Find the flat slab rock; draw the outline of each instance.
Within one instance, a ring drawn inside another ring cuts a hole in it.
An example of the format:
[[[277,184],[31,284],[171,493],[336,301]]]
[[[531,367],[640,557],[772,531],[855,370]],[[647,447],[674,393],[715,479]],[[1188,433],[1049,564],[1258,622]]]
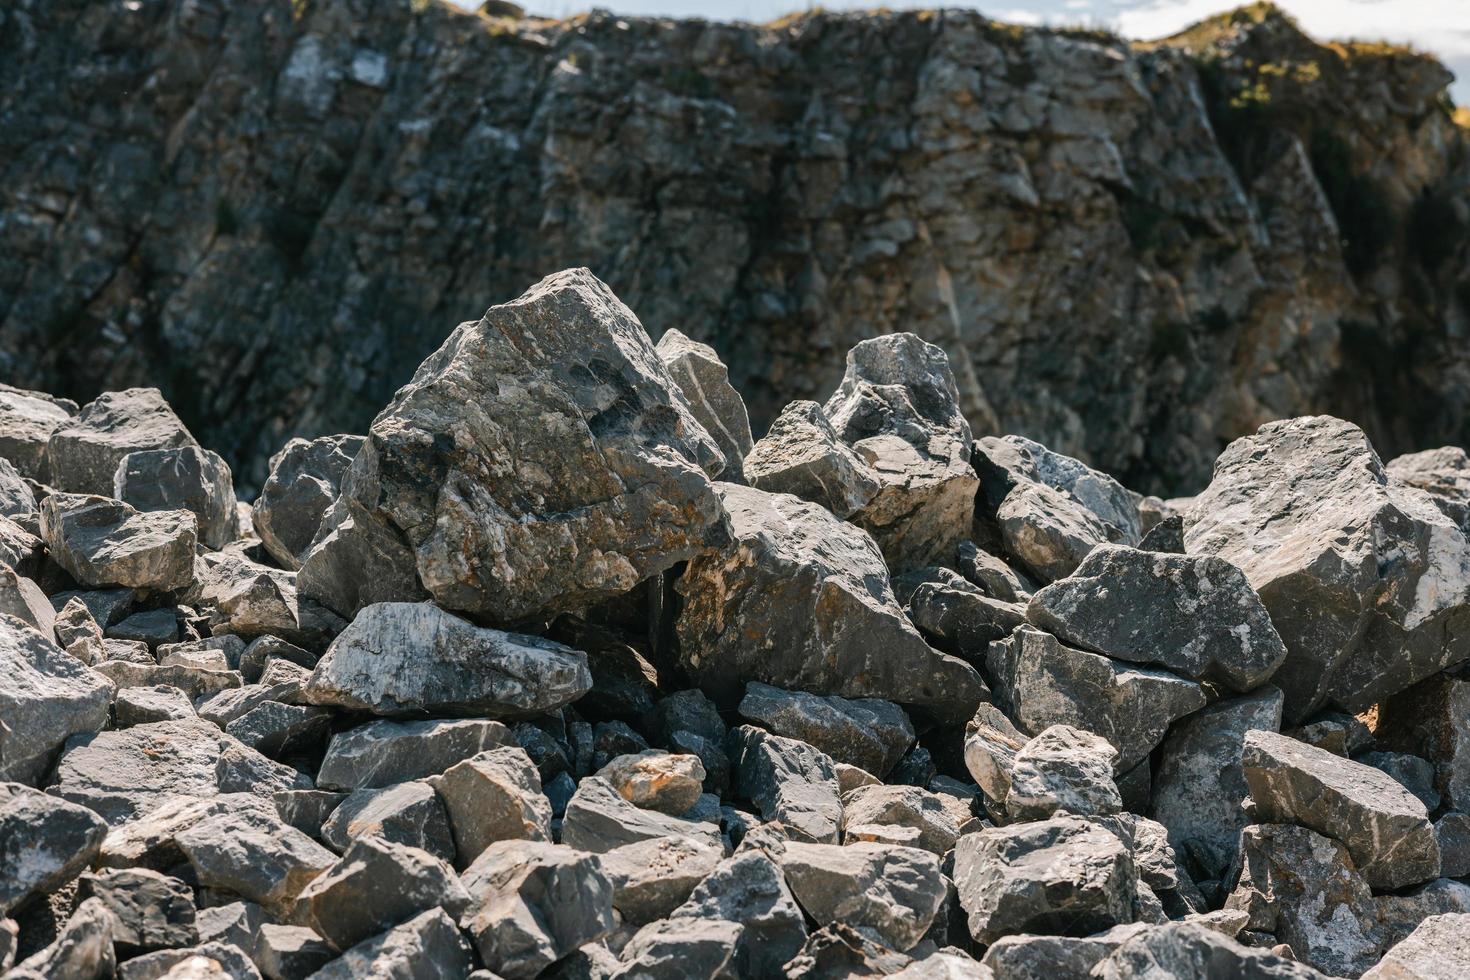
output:
[[[724,539],[723,517],[709,480],[726,466],[720,448],[695,418],[635,315],[585,268],[550,275],[516,300],[489,309],[481,320],[459,326],[377,417],[342,486],[343,518],[378,528],[355,527],[352,533],[399,541],[397,555],[375,548],[389,575],[373,564],[313,571],[313,562],[334,563],[330,548],[322,550],[326,526],[304,563],[301,588],[344,616],[356,612],[365,579],[417,582],[442,606],[504,623],[555,616],[619,594]]]
[[[1277,733],[1252,730],[1245,735],[1242,760],[1243,771],[1259,821],[1296,823],[1337,839],[1347,847],[1364,878],[1376,889],[1398,889],[1439,876],[1440,856],[1434,830],[1422,802],[1385,773]]]
[[[738,707],[741,716],[780,735],[801,740],[824,752],[836,761],[856,766],[880,778],[885,778],[915,741],[914,728],[904,711],[892,702],[876,699],[849,699],[833,696],[824,697],[801,691],[787,691],[757,682],[750,682]]]
[[[313,670],[305,695],[313,703],[389,716],[423,714],[511,718],[546,714],[576,700],[593,687],[585,653],[545,638],[476,626],[429,603],[379,603],[363,608],[348,627],[335,638]]]

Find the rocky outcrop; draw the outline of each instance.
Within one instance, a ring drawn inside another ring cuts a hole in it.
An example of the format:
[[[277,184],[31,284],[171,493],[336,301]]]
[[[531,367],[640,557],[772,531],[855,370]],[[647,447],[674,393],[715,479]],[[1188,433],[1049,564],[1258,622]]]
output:
[[[0,24],[0,109],[9,164],[0,198],[0,377],[86,401],[102,389],[159,383],[196,435],[227,458],[244,486],[260,486],[268,459],[290,436],[359,431],[465,312],[509,300],[550,269],[587,264],[659,335],[673,327],[719,351],[759,433],[791,398],[826,399],[842,373],[841,353],[863,338],[908,329],[948,352],[965,414],[978,433],[1021,432],[1147,489],[1197,488],[1223,443],[1271,418],[1325,410],[1361,423],[1386,453],[1466,441],[1466,353],[1453,326],[1465,317],[1465,137],[1440,102],[1449,74],[1426,56],[1381,46],[1315,44],[1269,5],[1221,16],[1164,44],[1133,45],[1102,33],[1018,28],[966,11],[806,15],[763,26],[589,15],[558,21],[467,13],[444,4],[268,0],[222,5],[169,0],[129,9],[67,0],[7,5]]]

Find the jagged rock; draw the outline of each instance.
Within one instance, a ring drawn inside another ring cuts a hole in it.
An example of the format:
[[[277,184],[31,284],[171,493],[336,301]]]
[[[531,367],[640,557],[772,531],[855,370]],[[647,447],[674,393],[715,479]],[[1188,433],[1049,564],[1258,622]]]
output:
[[[254,903],[238,901],[219,906],[206,907],[197,911],[196,924],[202,945],[215,943],[234,946],[242,950],[253,949],[257,943],[260,931],[266,922],[264,910]]]
[[[226,733],[242,743],[268,757],[280,758],[299,750],[308,750],[318,745],[325,739],[331,723],[331,712],[323,708],[284,704],[278,701],[266,700],[228,723],[225,728]]]
[[[459,720],[398,722],[379,720],[337,734],[332,737],[317,777],[320,788],[351,790],[386,786],[441,773],[453,765],[488,749],[515,744],[511,731],[499,722],[479,720]]]
[[[1185,554],[1184,537],[1184,522],[1181,514],[1172,514],[1149,530],[1140,541],[1138,546],[1139,550],[1174,554]]]
[[[1064,724],[1100,735],[1120,751],[1116,769],[1121,773],[1135,767],[1164,736],[1170,723],[1205,706],[1206,698],[1198,684],[1164,671],[1132,666],[1064,645],[1054,637],[1028,626],[1018,627],[1007,640],[992,643],[984,659],[996,703],[1024,733],[1034,736],[1054,724]]]
[[[117,966],[113,943],[114,916],[98,899],[90,899],[77,906],[61,932],[51,944],[18,964],[13,972],[6,975],[20,980],[36,978],[53,978],[69,980],[101,980],[112,977]]]
[[[1012,821],[1043,820],[1060,810],[1079,815],[1100,815],[1116,813],[1123,809],[1122,799],[1113,777],[1113,766],[1118,750],[1099,736],[1064,725],[1053,725],[1018,749],[1013,757],[1004,804],[1006,812]]]
[[[46,449],[52,433],[77,413],[77,403],[40,392],[0,385],[0,456],[9,461],[22,476],[44,484],[52,482]]]
[[[242,678],[238,672],[214,670],[182,665],[158,665],[149,658],[147,662],[132,660],[109,659],[95,665],[94,671],[112,682],[119,690],[135,687],[171,686],[183,691],[192,699],[206,699],[242,687]]]
[[[339,495],[341,483],[351,462],[365,441],[365,437],[354,435],[333,435],[310,440],[292,438],[270,461],[270,473],[252,507],[252,522],[265,550],[288,570],[299,570],[317,534],[323,518]]]
[[[0,561],[13,568],[19,573],[33,572],[40,563],[44,549],[43,543],[38,536],[5,516],[0,515]]]
[[[18,943],[18,925],[12,920],[0,917],[0,971],[8,971],[14,962]]]
[[[596,856],[569,846],[529,841],[504,841],[491,844],[463,874],[462,881],[473,902],[461,919],[461,927],[470,934],[487,969],[509,980],[534,977],[579,946],[598,940],[614,929],[613,888]]]
[[[278,818],[272,810],[268,814],[247,810],[210,816],[174,834],[174,844],[189,861],[201,885],[222,889],[257,903],[279,917],[288,914],[304,888],[337,860],[336,855]]]
[[[1470,914],[1470,884],[1443,877],[1404,892],[1380,894],[1374,897],[1377,931],[1382,949],[1388,949],[1403,941],[1427,916],[1439,914]]]
[[[269,825],[279,817],[271,801],[255,794],[240,792],[201,797],[180,794],[171,796],[147,813],[133,820],[114,826],[107,834],[96,863],[100,868],[130,868],[137,867],[166,872],[186,863],[187,859],[175,843],[178,834],[214,817],[243,815],[262,825]]]
[[[842,795],[844,832],[849,839],[872,834],[876,828],[913,831],[912,845],[942,856],[948,853],[960,836],[960,826],[940,795],[918,787],[874,784],[854,789]]]
[[[638,807],[676,816],[687,813],[700,799],[705,772],[697,756],[683,754],[672,754],[659,750],[646,750],[635,754],[617,756],[598,771],[597,775],[605,780],[626,800]]]
[[[343,484],[343,495],[361,508],[353,517],[393,527],[405,538],[424,588],[444,607],[506,622],[576,610],[623,592],[724,538],[721,512],[702,466],[717,474],[724,463],[718,447],[693,416],[634,314],[586,269],[573,269],[545,278],[514,302],[492,307],[478,323],[462,324],[377,417]],[[317,544],[302,570],[313,565]]]
[[[996,520],[1005,550],[1042,582],[1051,582],[1069,576],[1096,546],[1113,541],[1117,536],[1117,530],[1104,522],[1063,492],[1040,483],[1020,482],[1009,492],[996,510]]]
[[[881,778],[889,773],[914,741],[914,728],[903,710],[890,702],[877,699],[848,699],[834,696],[823,697],[800,691],[787,691],[757,682],[750,682],[738,707],[741,715],[779,735],[797,739],[813,746],[839,762],[859,767]]]
[[[1238,877],[1225,908],[1245,911],[1249,917],[1245,929],[1268,933],[1290,946],[1297,958],[1333,976],[1357,976],[1379,959],[1380,951],[1371,892],[1344,846],[1307,828],[1280,824],[1246,826],[1241,835]]]
[[[310,670],[314,667],[319,659],[317,655],[275,636],[261,635],[250,641],[240,656],[239,669],[248,682],[257,682],[268,664],[274,659],[285,660]]]
[[[191,948],[160,950],[129,959],[119,965],[118,980],[260,980],[261,975],[243,948],[231,943],[212,941]]]
[[[314,974],[334,958],[335,951],[313,931],[304,927],[266,923],[261,926],[253,953],[253,959],[266,980],[293,980]]]
[[[922,704],[940,713],[969,713],[984,696],[984,684],[966,663],[932,651],[903,616],[893,596],[881,554],[866,534],[836,519],[829,511],[794,497],[720,483],[716,487],[730,519],[735,541],[728,550],[694,558],[676,585],[686,602],[677,623],[681,663],[708,693],[733,699],[752,680],[785,688],[852,697],[880,696],[905,704]],[[762,637],[758,643],[747,642],[746,635]]]
[[[732,964],[745,928],[740,924],[725,920],[666,919],[648,924],[634,934],[622,951],[622,966],[610,975],[617,980],[724,980],[737,976]]]
[[[984,495],[991,506],[999,506],[1013,488],[1028,483],[1038,484],[1055,491],[1110,529],[1102,540],[1135,544],[1143,533],[1138,498],[1111,476],[1088,466],[1077,459],[1054,451],[1035,441],[1018,435],[983,437],[975,442],[974,455],[977,472],[981,475]]]
[[[430,782],[444,806],[453,836],[458,868],[468,867],[491,843],[503,840],[547,841],[551,839],[552,807],[542,792],[541,780],[528,755],[519,746],[506,746],[485,751],[452,766]]]
[[[1220,879],[1233,862],[1240,831],[1251,822],[1239,804],[1248,791],[1241,761],[1246,732],[1251,730],[1276,731],[1280,724],[1283,696],[1278,688],[1268,686],[1251,694],[1220,701],[1175,724],[1163,742],[1159,764],[1153,780],[1152,816],[1168,828],[1170,844],[1187,853],[1209,878]]]
[[[1423,755],[1435,763],[1437,768],[1434,788],[1452,808],[1470,812],[1470,677],[1442,674],[1425,680],[1387,700],[1379,709],[1379,723],[1375,732],[1380,744]]]
[[[918,569],[894,580],[894,587],[909,619],[938,649],[959,654],[968,659],[977,659],[983,656],[990,642],[1003,639],[1027,619],[1024,605],[993,599],[955,573],[943,568]]]
[[[787,883],[801,907],[821,926],[839,922],[874,935],[898,952],[908,951],[925,935],[942,906],[947,890],[936,856],[925,850],[860,842],[843,846],[787,842],[779,861]]]
[[[585,654],[545,638],[478,627],[429,603],[381,603],[365,607],[331,645],[313,671],[306,693],[313,703],[389,715],[431,713],[499,718],[531,716],[553,711],[577,699],[593,686]]]
[[[0,516],[12,518],[35,513],[38,508],[34,491],[10,461],[0,455]]]
[[[197,713],[202,718],[224,728],[253,709],[272,700],[285,701],[299,700],[302,685],[290,682],[271,686],[259,684],[230,687],[201,698],[197,705]]]
[[[321,825],[321,840],[339,852],[346,850],[355,838],[371,836],[421,849],[443,860],[454,861],[456,850],[444,803],[426,781],[409,781],[377,789],[359,789],[348,795]]]
[[[272,795],[272,800],[278,815],[284,822],[318,840],[327,843],[323,835],[323,826],[336,809],[346,800],[349,794],[339,792],[313,789],[276,790]]]
[[[691,339],[677,329],[669,328],[654,349],[688,403],[690,412],[717,444],[726,463],[721,473],[731,482],[740,482],[744,459],[751,452],[753,441],[748,415],[742,397],[729,382],[728,369],[712,346]]]
[[[149,869],[132,868],[105,871],[83,876],[78,893],[79,900],[95,898],[101,901],[114,916],[112,939],[122,954],[131,955],[162,948],[194,945],[199,939],[196,924],[196,906],[193,892],[185,882]]]
[[[1470,914],[1439,914],[1425,918],[1406,939],[1394,946],[1378,964],[1363,974],[1363,980],[1450,980],[1470,973]]]
[[[971,432],[958,403],[957,390],[945,351],[910,333],[896,333],[860,342],[848,352],[844,378],[823,409],[839,437],[854,449],[878,482],[877,494],[851,514],[851,520],[872,533],[889,565],[895,572],[951,560],[957,543],[969,535],[978,481],[969,465]]]
[[[163,721],[184,720],[196,717],[196,712],[186,692],[175,686],[162,684],[146,687],[130,687],[118,689],[113,705],[116,727],[123,728]]]
[[[1092,976],[1102,980],[1166,980],[1170,978],[1227,976],[1241,980],[1325,980],[1320,973],[1308,966],[1264,950],[1252,949],[1201,925],[1181,922],[1164,925],[1141,931],[1123,943],[1094,969]]]
[[[217,633],[229,632],[248,638],[270,633],[294,643],[302,643],[318,648],[342,631],[347,625],[340,617],[300,594],[294,574],[251,561],[235,550],[201,553],[195,567],[196,580],[194,589],[188,594],[191,602],[215,609],[212,628]]]
[[[441,909],[435,907],[371,939],[363,941],[313,974],[313,980],[353,980],[364,977],[402,977],[414,980],[457,980],[469,976],[474,966],[472,951],[452,919]]]
[[[17,783],[0,783],[0,918],[32,896],[46,894],[67,883],[90,864],[98,853],[107,831],[107,823],[89,810]]]
[[[807,743],[771,734],[749,726],[740,726],[729,733],[729,752],[733,765],[737,791],[756,805],[764,820],[781,822],[792,839],[818,843],[837,843],[843,820],[843,806],[838,791],[835,768],[830,757]]]
[[[1441,795],[1434,787],[1436,771],[1434,765],[1426,759],[1405,753],[1375,751],[1360,754],[1353,760],[1382,771],[1421,801],[1429,813],[1437,810],[1441,802]]]
[[[1388,462],[1383,469],[1391,480],[1425,491],[1445,516],[1470,533],[1470,458],[1462,447],[1446,446],[1403,455]]]
[[[1441,815],[1435,823],[1435,833],[1441,856],[1441,872],[1445,877],[1456,878],[1470,877],[1470,814],[1457,811],[1450,811]]]
[[[154,651],[160,665],[179,665],[211,670],[225,671],[237,668],[245,643],[236,636],[229,635],[174,643],[162,644]]]
[[[913,962],[910,957],[888,948],[864,933],[840,923],[833,923],[818,929],[809,936],[800,953],[786,964],[783,975],[788,980],[823,980],[840,977],[885,976],[896,972]]]
[[[1284,661],[1287,652],[1263,605],[1240,570],[1220,558],[1156,553],[1123,546],[1098,546],[1071,575],[1033,594],[1026,612],[1031,622],[1069,644],[1132,663],[1155,664],[1192,678],[1216,682],[1236,691],[1250,691],[1268,679]]]
[[[1297,823],[1337,839],[1347,847],[1366,882],[1379,889],[1401,888],[1438,876],[1440,860],[1432,826],[1422,803],[1386,774],[1278,734],[1252,730],[1245,735],[1242,765],[1258,821]]]
[[[840,762],[835,762],[839,789],[839,793],[844,796],[849,792],[864,786],[873,785],[881,785],[881,781],[875,776],[863,769]]]
[[[789,494],[825,507],[840,519],[847,519],[870,502],[880,489],[878,479],[863,460],[839,438],[820,405],[811,401],[794,401],[787,405],[744,459],[744,476],[750,485],[768,493]]]
[[[597,775],[582,779],[566,808],[562,823],[561,836],[563,842],[573,847],[600,854],[635,842],[675,836],[695,836],[714,841],[719,840],[719,828],[714,824],[678,817],[640,808],[623,798],[610,783]]]
[[[979,706],[975,715],[967,725],[964,746],[964,756],[966,767],[989,802],[1002,811],[1010,790],[1010,783],[1016,755],[1028,740],[995,705],[987,703]]]
[[[43,636],[49,639],[53,637],[57,614],[41,588],[29,578],[18,574],[8,566],[0,565],[0,614],[19,619],[36,630]]]
[[[131,388],[126,390],[104,392],[74,415],[57,425],[50,435],[47,447],[49,483],[68,493],[110,495],[114,489],[114,476],[121,462],[130,453],[198,445],[156,388]]]
[[[63,798],[93,809],[114,825],[151,811],[174,795],[207,797],[222,793],[249,792],[268,799],[273,790],[310,787],[310,780],[296,771],[267,759],[203,720],[179,720],[138,725],[124,729],[77,736],[69,740],[57,767],[55,792]]]
[[[102,497],[52,493],[41,505],[41,533],[54,560],[80,583],[91,588],[119,586],[168,592],[187,588],[193,583],[197,522],[193,515],[183,510],[140,512],[123,502]]]
[[[988,947],[981,963],[990,970],[995,980],[1057,980],[1064,977],[1088,977],[1094,967],[1129,939],[1151,927],[1138,923],[1115,926],[1086,937],[1035,935],[1012,935],[1002,937]]]
[[[1194,502],[1186,543],[1190,553],[1216,555],[1240,567],[1261,597],[1289,652],[1274,681],[1286,695],[1285,718],[1295,723],[1328,701],[1355,713],[1470,655],[1470,546],[1461,530],[1435,508],[1428,494],[1390,480],[1360,428],[1325,415],[1272,423],[1230,445],[1217,462],[1213,482]]]
[[[960,543],[957,549],[955,568],[967,581],[983,590],[985,594],[999,601],[1008,603],[1025,602],[1035,590],[1034,584],[1025,579],[1002,559],[981,549],[973,542],[967,540]]]
[[[972,937],[984,945],[1010,933],[1086,933],[1133,921],[1134,896],[1138,882],[1130,849],[1112,833],[1079,817],[1059,816],[1047,820],[981,830],[961,837],[955,848],[953,877]]]
[[[696,888],[687,901],[673,912],[670,919],[704,921],[717,920],[737,923],[745,928],[737,941],[735,975],[740,976],[777,976],[784,965],[800,951],[807,938],[807,931],[802,913],[788,888],[777,864],[763,851],[751,848],[726,859]]]
[[[601,854],[603,870],[614,887],[613,904],[626,924],[642,925],[667,916],[687,899],[698,884],[713,871],[723,858],[721,847],[705,838],[688,836],[656,838],[627,844]]]
[[[102,630],[86,604],[80,597],[72,596],[57,612],[53,626],[58,644],[72,656],[86,664],[95,664],[107,658],[105,639]]]
[[[345,950],[425,911],[440,907],[456,918],[469,907],[470,897],[448,864],[421,850],[366,835],[353,841],[341,858],[313,879],[300,891],[294,913],[299,923],[310,927],[337,950]]]
[[[74,734],[97,731],[106,724],[112,686],[107,680],[58,648],[55,644],[21,620],[0,613],[0,778],[33,784],[48,770],[62,744]]]
[[[197,521],[199,541],[210,548],[220,549],[240,536],[232,473],[227,463],[216,453],[192,445],[177,448],[131,452],[118,463],[109,494],[142,512],[183,510],[193,514]]]

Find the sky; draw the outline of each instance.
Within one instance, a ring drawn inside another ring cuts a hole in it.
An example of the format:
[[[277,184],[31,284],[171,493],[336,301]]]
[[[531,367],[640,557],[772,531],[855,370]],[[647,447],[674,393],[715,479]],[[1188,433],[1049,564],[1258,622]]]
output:
[[[520,0],[532,14],[561,17],[596,6],[629,15],[698,16],[713,19],[763,22],[816,5],[830,10],[859,9],[880,6],[896,9],[914,7],[975,6],[994,19],[1024,24],[1084,24],[1111,29],[1128,38],[1151,39],[1166,36],[1208,16],[1243,5],[1219,0],[998,0],[993,4],[973,4],[920,0],[709,0]],[[1439,57],[1458,76],[1452,92],[1458,105],[1470,105],[1470,0],[1275,0],[1312,35],[1327,40],[1385,40],[1397,43],[1410,43]],[[455,0],[465,6],[477,6],[477,0]]]

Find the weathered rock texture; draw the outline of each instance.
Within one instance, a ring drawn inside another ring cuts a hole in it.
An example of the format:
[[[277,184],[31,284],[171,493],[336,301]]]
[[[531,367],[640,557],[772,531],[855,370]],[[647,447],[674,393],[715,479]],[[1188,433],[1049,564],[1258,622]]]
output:
[[[465,311],[508,299],[551,269],[588,264],[660,335],[672,326],[717,348],[761,431],[791,397],[826,398],[842,372],[840,354],[859,339],[909,329],[948,352],[966,415],[979,432],[1022,432],[1137,484],[1200,485],[1222,443],[1271,418],[1323,409],[1359,421],[1386,453],[1467,441],[1467,350],[1449,326],[1465,317],[1464,136],[1438,102],[1449,74],[1426,56],[1365,45],[1318,46],[1270,8],[1256,7],[1157,46],[1132,46],[1101,34],[1014,28],[966,11],[801,16],[761,27],[591,15],[560,21],[479,17],[436,3],[258,0],[220,6],[168,0],[135,8],[62,0],[6,5],[0,24],[0,112],[7,180],[0,196],[0,376],[84,400],[106,387],[159,383],[195,433],[254,487],[288,435],[359,431]]]

